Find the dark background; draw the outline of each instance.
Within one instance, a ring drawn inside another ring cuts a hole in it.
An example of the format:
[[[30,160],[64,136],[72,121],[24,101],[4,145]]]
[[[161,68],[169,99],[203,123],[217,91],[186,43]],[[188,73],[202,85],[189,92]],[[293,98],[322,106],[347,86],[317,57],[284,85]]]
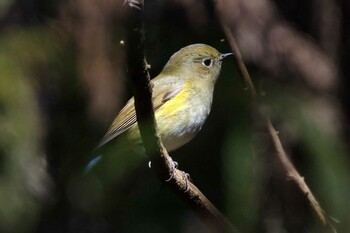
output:
[[[93,150],[120,109],[131,96],[126,60],[128,5],[116,0],[77,0],[69,1],[37,0],[2,0],[0,6],[0,232],[35,232],[39,233],[74,232],[209,232],[205,225],[170,191],[163,187],[151,169],[147,168],[147,158],[134,156],[111,156],[107,162],[101,164],[96,174],[84,176],[83,169],[93,154]],[[348,1],[316,0],[301,1],[295,0],[283,1],[249,0],[217,1],[217,10],[213,1],[146,1],[145,12],[146,52],[152,78],[158,74],[171,55],[182,47],[195,43],[207,43],[222,52],[230,52],[230,47],[225,38],[219,18],[232,29],[258,91],[261,108],[269,114],[278,132],[286,151],[327,214],[341,222],[330,221],[339,232],[347,232],[350,227],[350,186],[349,131],[350,97],[349,93],[350,5]],[[224,63],[215,91],[212,111],[203,129],[193,141],[171,154],[180,165],[180,169],[190,173],[192,180],[241,232],[331,232],[330,227],[323,227],[304,196],[295,184],[286,178],[251,103],[248,93],[232,59]],[[110,154],[118,154],[117,147],[109,149]]]

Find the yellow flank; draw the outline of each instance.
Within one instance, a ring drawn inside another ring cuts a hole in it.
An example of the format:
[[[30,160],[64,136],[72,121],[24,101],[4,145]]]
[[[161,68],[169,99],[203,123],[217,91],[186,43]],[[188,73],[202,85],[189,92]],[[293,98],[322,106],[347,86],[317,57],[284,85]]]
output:
[[[182,117],[178,112],[182,109],[186,109],[190,103],[187,98],[190,98],[190,94],[192,86],[190,81],[187,81],[184,86],[181,92],[180,92],[161,106],[155,113],[157,123],[159,132],[161,136],[164,136],[164,133],[171,133],[168,128],[171,128],[173,124],[176,124],[175,119],[178,119]],[[140,142],[140,134],[137,123],[126,132],[127,139],[136,142]]]
[[[156,117],[159,116],[170,116],[178,110],[180,105],[182,110],[183,109],[189,104],[188,100],[190,92],[191,85],[191,81],[187,81],[184,87],[181,92],[176,95],[171,99],[168,101],[161,107],[159,109],[156,113]]]

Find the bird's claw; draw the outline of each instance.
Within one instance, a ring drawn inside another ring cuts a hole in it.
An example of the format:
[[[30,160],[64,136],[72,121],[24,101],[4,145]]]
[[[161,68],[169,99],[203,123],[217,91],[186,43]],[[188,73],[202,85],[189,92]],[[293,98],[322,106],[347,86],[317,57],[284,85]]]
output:
[[[183,171],[182,170],[182,174],[184,178],[186,183],[185,188],[185,192],[184,190],[185,193],[189,191],[190,187],[189,182],[190,184],[190,175],[187,173]]]
[[[128,4],[131,8],[135,8],[139,10],[143,10],[141,9],[142,3],[138,0],[125,0],[123,4],[124,5]]]
[[[178,163],[170,158],[171,160],[171,165],[170,176],[169,178],[164,181],[167,182],[168,182],[173,179],[175,175],[175,171],[178,167]],[[190,175],[187,173],[183,171],[181,171],[182,174],[185,180],[185,193],[189,191],[190,187],[189,182],[190,184]],[[152,166],[152,164],[150,160],[148,163],[148,167],[151,168]]]
[[[190,188],[190,175],[187,173],[183,171],[181,171],[182,174],[185,180],[185,191],[183,192],[188,192]],[[178,165],[179,164],[175,161],[172,161],[172,168],[170,173],[171,173],[169,178],[166,180],[165,181],[165,182],[169,182],[170,180],[174,178],[175,174],[175,170],[177,169]]]
[[[175,174],[175,170],[178,168],[178,164],[177,162],[172,160],[171,163],[172,165],[170,173],[170,177],[166,180],[165,181],[165,182],[169,182],[170,180],[174,178]]]
[[[169,182],[170,180],[174,178],[175,174],[175,171],[178,167],[178,163],[175,161],[171,160],[171,164],[170,177],[166,180],[165,181],[165,182]],[[150,160],[148,163],[148,167],[151,168],[152,168],[152,163]]]

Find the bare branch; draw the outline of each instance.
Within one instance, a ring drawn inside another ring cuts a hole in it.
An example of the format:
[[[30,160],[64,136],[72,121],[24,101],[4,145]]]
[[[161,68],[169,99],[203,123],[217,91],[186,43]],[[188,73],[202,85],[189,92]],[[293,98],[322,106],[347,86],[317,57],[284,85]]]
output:
[[[270,119],[261,111],[259,113],[264,122],[271,140],[275,149],[277,153],[276,153],[286,175],[286,177],[294,181],[305,195],[309,201],[310,205],[317,215],[323,225],[329,225],[334,232],[335,230],[329,221],[323,210],[314,196],[310,189],[305,182],[288,157],[277,134],[275,129],[272,124]],[[232,32],[231,31],[224,21],[222,23],[224,31],[235,57],[236,66],[238,67],[241,76],[244,80],[247,86],[249,92],[253,100],[256,101],[257,95],[256,90],[245,65],[238,47]],[[216,10],[220,11],[220,7]]]
[[[309,201],[310,204],[318,216],[324,226],[325,225],[327,224],[327,220],[325,214],[323,210],[314,196],[310,189],[305,182],[303,177],[301,177],[299,173],[289,159],[286,153],[283,148],[282,144],[277,134],[275,129],[272,124],[269,118],[266,117],[266,126],[277,153],[276,153],[286,173],[286,177],[294,181],[305,195]]]

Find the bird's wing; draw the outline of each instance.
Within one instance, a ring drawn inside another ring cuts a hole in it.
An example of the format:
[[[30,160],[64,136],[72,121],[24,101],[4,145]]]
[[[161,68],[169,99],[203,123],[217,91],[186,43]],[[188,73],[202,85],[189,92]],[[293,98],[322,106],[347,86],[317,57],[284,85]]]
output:
[[[134,104],[134,98],[131,98],[115,119],[107,132],[100,142],[97,147],[98,148],[105,144],[114,138],[118,136],[136,124],[137,120],[136,115]],[[152,99],[155,112],[168,101],[180,93],[184,85],[179,85],[178,82],[176,86],[169,85],[165,86],[159,85],[158,88],[153,88],[153,92]],[[154,83],[155,86],[158,83]]]

